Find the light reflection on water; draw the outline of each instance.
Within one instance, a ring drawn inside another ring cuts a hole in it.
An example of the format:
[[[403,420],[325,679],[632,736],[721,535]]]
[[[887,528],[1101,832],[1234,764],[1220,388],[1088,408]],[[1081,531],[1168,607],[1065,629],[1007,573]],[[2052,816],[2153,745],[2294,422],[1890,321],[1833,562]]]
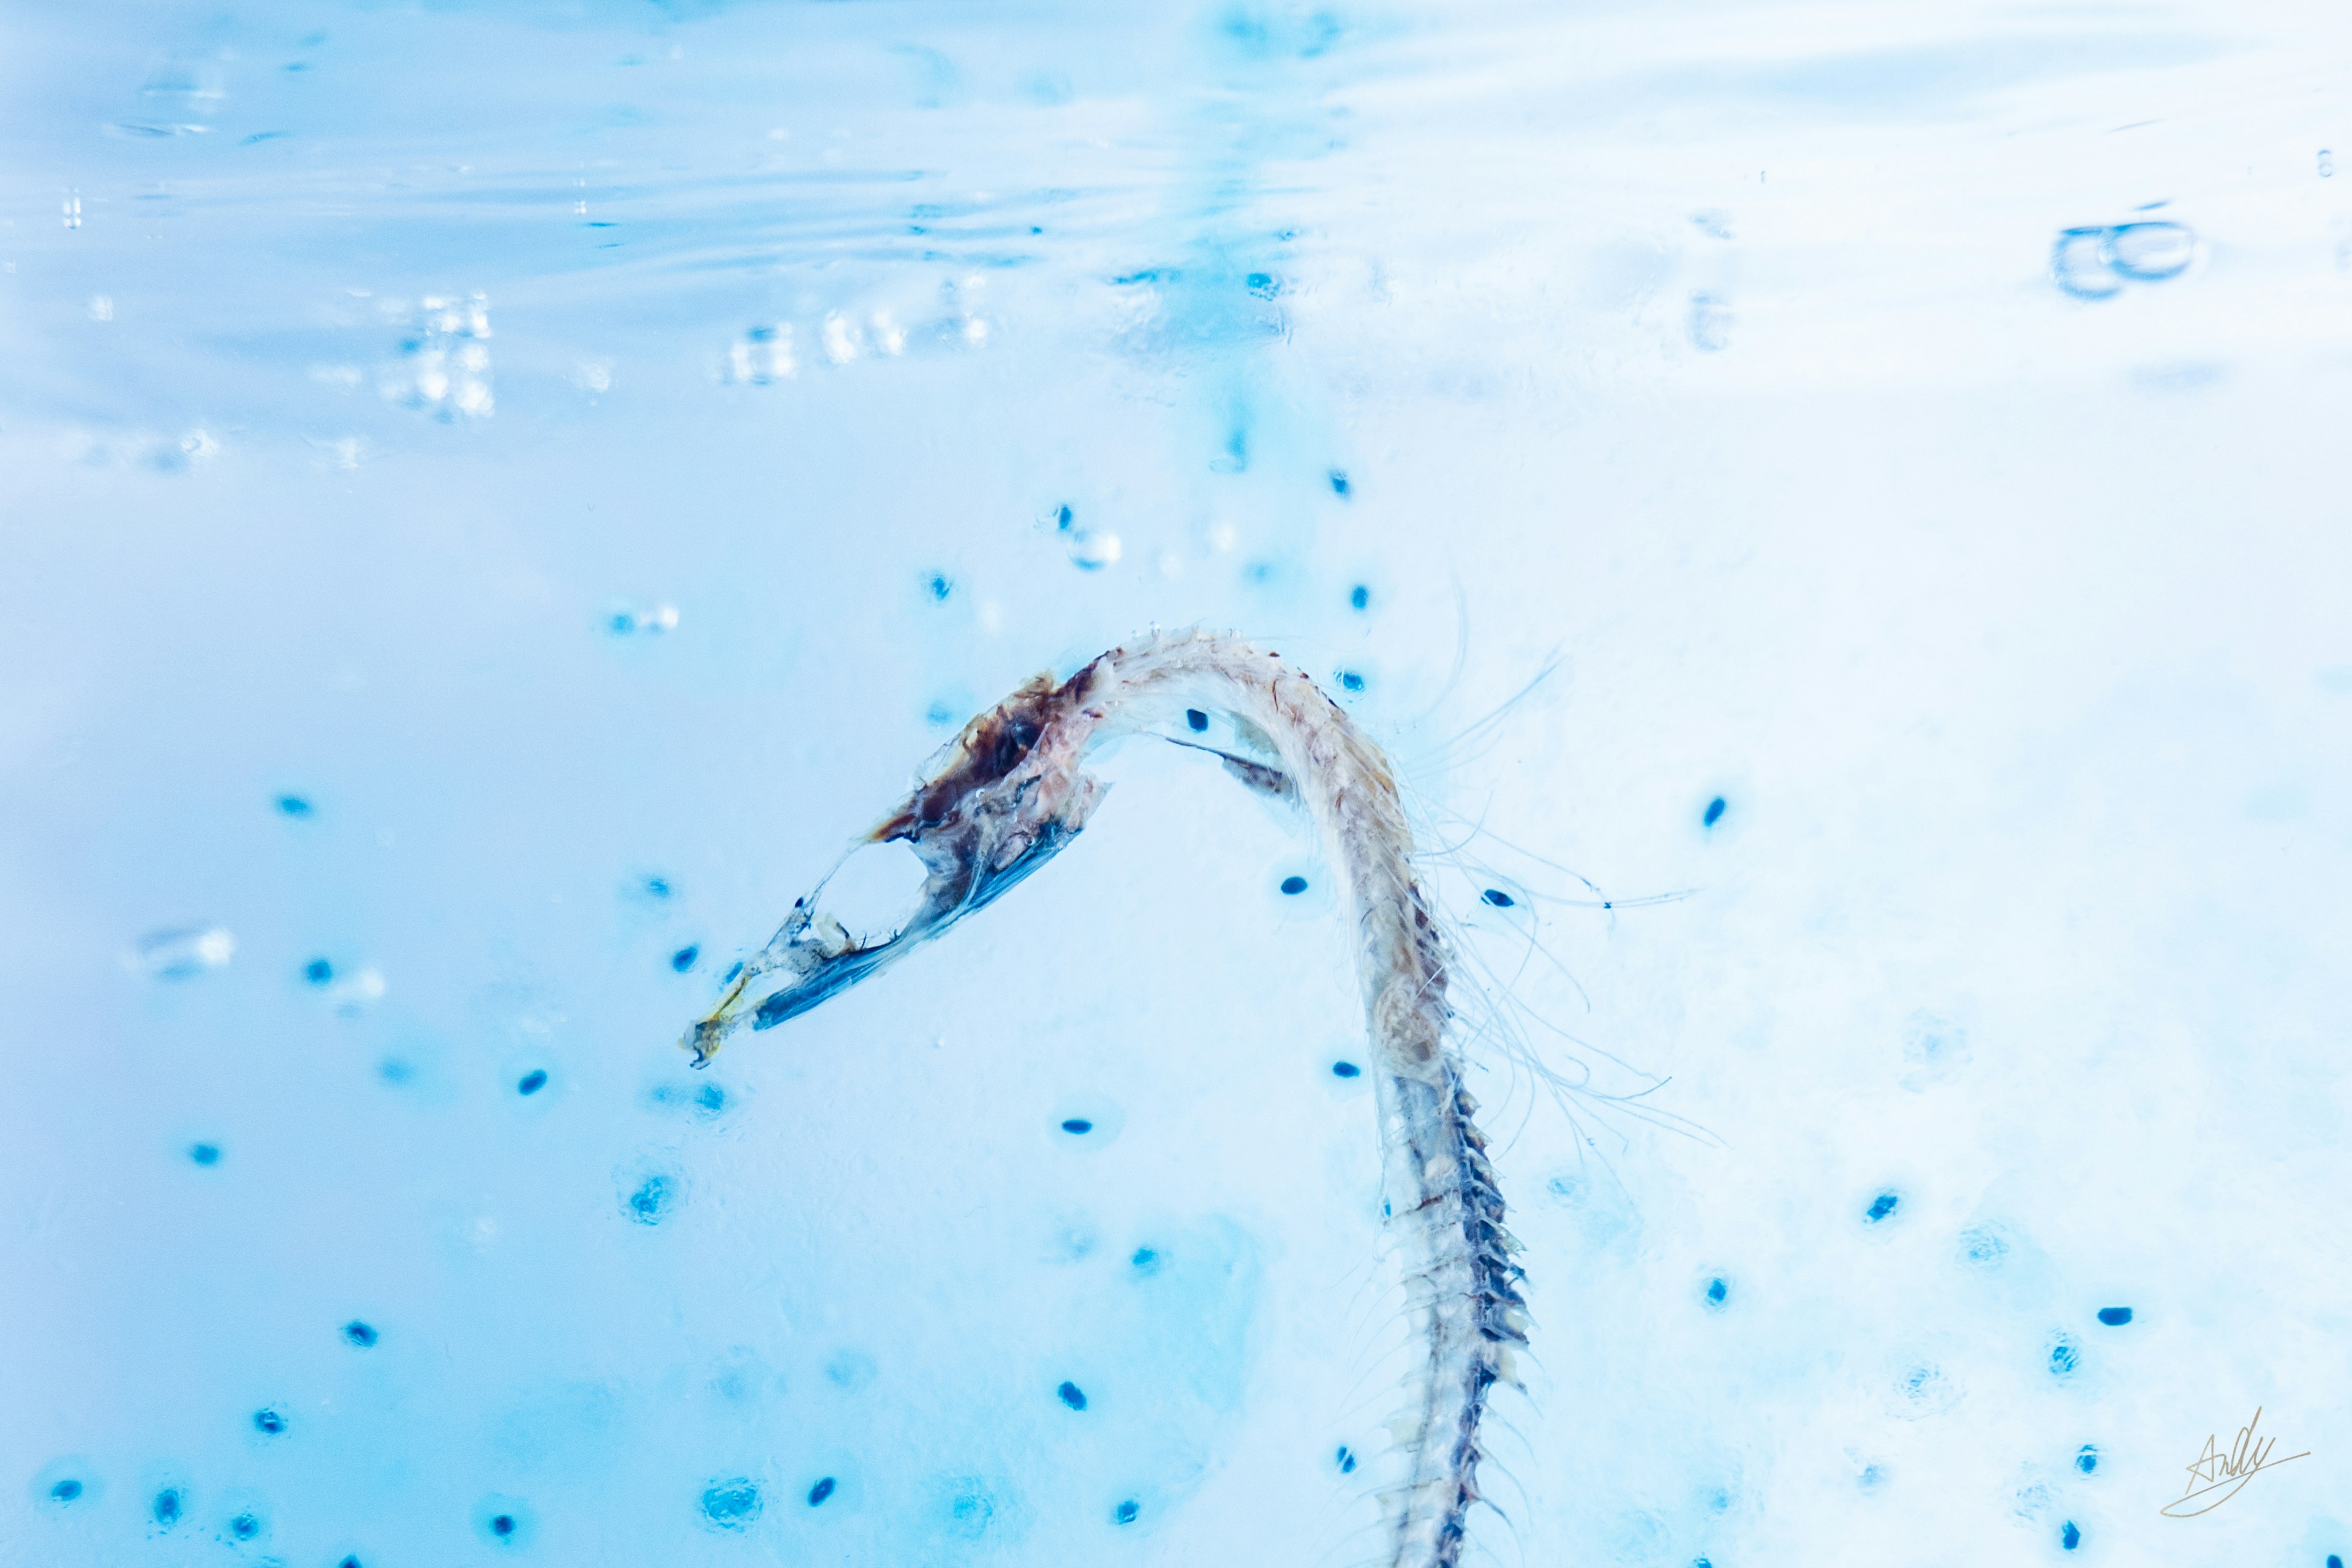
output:
[[[47,1352],[0,1441],[8,1562],[132,1561],[151,1547],[369,1563],[502,1551],[667,1562],[740,1547],[854,1563],[1369,1560],[1402,1347],[1376,1251],[1371,1126],[1322,867],[1251,801],[1138,749],[1087,841],[986,931],[695,1079],[669,1047],[718,981],[976,703],[1153,623],[1227,625],[1280,641],[1395,750],[1444,863],[1466,968],[1569,1034],[1662,1076],[1728,1152],[1650,1136],[1587,1144],[1498,1050],[1481,1065],[1535,1279],[1538,1362],[1479,1541],[1533,1561],[1805,1561],[1832,1538],[1889,1560],[2168,1544],[2067,1466],[2096,1436],[2102,1486],[2158,1474],[2118,1411],[2206,1405],[2192,1372],[2134,1363],[2084,1315],[2109,1281],[2156,1297],[2161,1100],[2096,1121],[2111,1077],[2035,1077],[2049,1036],[2137,1038],[2200,1082],[2179,1018],[2267,1019],[2286,1052],[2321,1005],[2335,910],[2272,842],[2325,808],[2342,719],[2340,435],[2352,208],[2336,175],[2347,19],[2310,7],[971,7],[622,4],[17,11],[0,109],[0,573],[10,894],[0,905],[18,1290],[0,1339]],[[2197,1136],[2322,1163],[2333,1133],[2249,1089],[2216,1089]],[[2182,1318],[2225,1300],[2224,1270],[2180,1267]],[[2270,1257],[2269,1299],[2314,1300],[2312,1279]],[[2252,952],[2210,987],[2184,953]]]

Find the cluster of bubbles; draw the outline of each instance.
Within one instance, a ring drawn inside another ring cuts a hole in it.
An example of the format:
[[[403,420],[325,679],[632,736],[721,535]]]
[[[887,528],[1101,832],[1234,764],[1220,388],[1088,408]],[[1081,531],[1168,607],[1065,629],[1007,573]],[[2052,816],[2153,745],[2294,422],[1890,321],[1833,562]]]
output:
[[[2118,225],[2078,226],[2062,230],[2053,246],[2051,273],[2059,289],[2076,299],[2092,300],[2110,299],[2130,284],[2160,282],[2179,276],[2194,260],[2197,236],[2187,226],[2168,221],[2141,221]]]

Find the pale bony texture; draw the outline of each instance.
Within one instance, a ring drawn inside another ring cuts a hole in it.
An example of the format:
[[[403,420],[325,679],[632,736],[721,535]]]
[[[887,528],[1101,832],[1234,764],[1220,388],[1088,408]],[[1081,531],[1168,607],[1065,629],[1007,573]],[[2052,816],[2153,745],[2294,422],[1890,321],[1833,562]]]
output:
[[[1041,676],[972,721],[868,838],[910,843],[929,870],[917,907],[890,937],[861,944],[823,910],[822,886],[802,900],[770,944],[732,976],[722,1001],[685,1039],[703,1062],[746,1016],[760,1029],[785,1021],[882,967],[1013,887],[1080,830],[1103,794],[1083,762],[1104,741],[1177,721],[1187,707],[1228,715],[1241,742],[1226,764],[1244,784],[1303,805],[1336,868],[1359,935],[1356,956],[1378,1097],[1386,1205],[1424,1356],[1412,1377],[1408,1411],[1393,1425],[1408,1466],[1402,1484],[1388,1500],[1393,1568],[1433,1568],[1459,1562],[1481,1454],[1479,1426],[1492,1384],[1515,1380],[1509,1348],[1526,1337],[1516,1250],[1451,1044],[1444,942],[1413,874],[1412,837],[1388,763],[1377,746],[1304,673],[1275,654],[1231,637],[1194,633],[1156,637],[1105,654],[1063,683]]]

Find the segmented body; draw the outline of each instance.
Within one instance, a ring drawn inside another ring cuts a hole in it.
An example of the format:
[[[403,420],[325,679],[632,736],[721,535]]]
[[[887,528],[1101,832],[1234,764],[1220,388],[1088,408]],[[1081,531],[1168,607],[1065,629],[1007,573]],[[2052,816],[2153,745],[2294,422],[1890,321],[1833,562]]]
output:
[[[1410,1468],[1391,1504],[1392,1568],[1450,1568],[1459,1561],[1481,1453],[1480,1423],[1492,1384],[1515,1381],[1510,1348],[1526,1341],[1522,1276],[1455,1052],[1447,1041],[1446,948],[1412,870],[1411,831],[1389,766],[1378,748],[1300,669],[1236,639],[1184,633],[1108,652],[1061,684],[1041,677],[971,722],[903,805],[869,837],[910,842],[929,868],[922,905],[890,941],[860,948],[808,898],[687,1041],[703,1061],[746,1013],[761,1028],[798,1014],[998,896],[1080,830],[1102,793],[1081,764],[1101,741],[1173,721],[1186,707],[1226,712],[1251,755],[1227,759],[1244,784],[1297,799],[1314,821],[1356,922],[1357,963],[1376,1083],[1387,1207],[1424,1355],[1396,1430]],[[772,974],[785,981],[754,1005],[751,994]]]

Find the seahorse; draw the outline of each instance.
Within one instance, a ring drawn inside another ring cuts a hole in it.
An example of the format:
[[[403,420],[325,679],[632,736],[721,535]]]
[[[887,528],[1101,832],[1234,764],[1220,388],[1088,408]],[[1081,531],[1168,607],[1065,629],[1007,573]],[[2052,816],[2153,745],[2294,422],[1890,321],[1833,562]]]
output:
[[[1101,801],[1105,787],[1082,766],[1091,750],[1119,734],[1171,731],[1181,714],[1191,731],[1213,710],[1231,721],[1238,750],[1216,752],[1244,785],[1306,808],[1358,927],[1356,960],[1377,1093],[1386,1222],[1398,1245],[1420,1352],[1405,1414],[1391,1426],[1406,1462],[1406,1482],[1386,1497],[1390,1568],[1454,1568],[1461,1557],[1482,1454],[1481,1420],[1495,1384],[1517,1384],[1512,1351],[1527,1342],[1524,1275],[1448,1025],[1446,943],[1413,871],[1412,833],[1389,765],[1376,743],[1297,666],[1238,638],[1192,632],[1157,636],[1105,653],[1064,681],[1042,674],[972,721],[927,765],[912,793],[856,845],[906,842],[926,868],[915,907],[887,937],[856,936],[821,905],[824,882],[799,900],[768,945],[730,973],[722,999],[681,1041],[702,1067],[740,1023],[765,1030],[808,1011],[1000,898],[1074,839]]]

